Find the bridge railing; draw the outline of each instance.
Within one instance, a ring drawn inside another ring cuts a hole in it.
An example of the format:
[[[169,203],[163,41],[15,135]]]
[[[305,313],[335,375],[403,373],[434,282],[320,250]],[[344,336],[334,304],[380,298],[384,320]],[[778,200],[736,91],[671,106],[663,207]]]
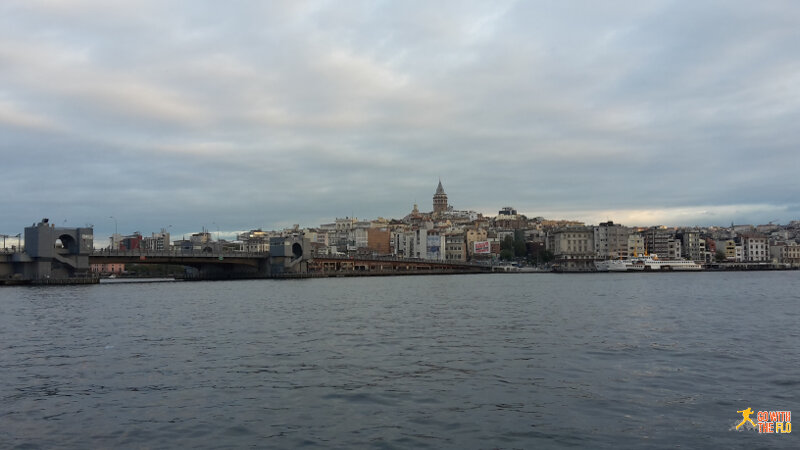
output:
[[[89,256],[102,257],[137,257],[141,256],[154,258],[158,257],[173,258],[217,258],[221,257],[226,258],[264,258],[268,256],[269,252],[247,252],[225,251],[215,251],[175,250],[146,250],[142,249],[126,250],[119,250],[99,249],[92,252]]]

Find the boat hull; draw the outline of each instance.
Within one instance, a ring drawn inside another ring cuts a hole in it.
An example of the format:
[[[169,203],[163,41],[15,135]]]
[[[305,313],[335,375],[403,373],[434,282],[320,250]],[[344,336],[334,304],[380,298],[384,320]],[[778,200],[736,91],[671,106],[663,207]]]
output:
[[[595,264],[597,271],[604,272],[630,272],[653,271],[699,271],[703,269],[701,265],[689,260],[663,260],[659,259],[655,256],[630,258],[621,260],[616,260],[596,261]]]

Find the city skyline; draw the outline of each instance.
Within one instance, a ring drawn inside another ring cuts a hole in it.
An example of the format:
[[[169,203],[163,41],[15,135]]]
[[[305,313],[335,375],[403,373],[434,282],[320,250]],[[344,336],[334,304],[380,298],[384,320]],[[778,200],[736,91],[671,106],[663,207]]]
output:
[[[800,5],[789,2],[760,5],[748,2],[556,4],[537,2],[380,3],[358,2],[345,10],[334,3],[298,2],[242,3],[234,7],[200,2],[113,4],[85,0],[72,2],[5,2],[0,8],[0,156],[3,167],[0,233],[15,233],[45,215],[59,226],[94,225],[96,236],[171,228],[177,235],[207,229],[229,233],[255,228],[311,227],[345,216],[368,218],[405,216],[416,202],[427,212],[437,179],[441,179],[454,207],[494,216],[502,206],[513,206],[524,215],[598,223],[609,220],[631,226],[725,226],[732,223],[787,223],[800,217],[796,120],[800,114],[796,43]]]
[[[137,234],[144,236],[151,234],[168,233],[174,239],[185,239],[192,234],[201,233],[209,233],[214,240],[236,240],[238,235],[252,230],[279,231],[292,228],[296,226],[302,229],[316,229],[326,224],[331,224],[338,219],[351,219],[368,222],[383,219],[390,221],[403,219],[407,214],[396,217],[383,215],[369,217],[341,214],[326,219],[314,224],[301,224],[286,220],[282,222],[289,225],[271,228],[256,224],[239,229],[221,229],[217,223],[212,221],[210,226],[205,223],[196,228],[182,229],[174,229],[171,224],[150,230],[141,229],[137,228],[127,231],[128,226],[123,223],[123,229],[119,230],[119,222],[117,216],[108,216],[107,219],[113,222],[113,233],[121,236],[131,236]],[[634,228],[644,228],[662,226],[668,228],[726,228],[734,225],[787,225],[798,220],[792,219],[784,223],[777,221],[771,221],[763,223],[734,223],[726,224],[722,223],[682,225],[663,223],[656,223],[645,225],[627,223],[612,217],[590,221],[572,217],[554,217],[537,214],[529,214],[512,209],[517,213],[530,219],[538,217],[551,221],[570,221],[581,222],[589,226],[612,222],[624,226]],[[436,198],[441,189],[445,196],[445,205],[457,211],[467,211],[476,212],[489,219],[497,217],[500,211],[487,214],[467,208],[457,208],[447,200],[448,196],[444,191],[441,179],[429,202],[431,208],[420,207],[419,212],[428,216],[428,220],[439,221],[448,221],[447,217],[436,218],[435,206]],[[65,220],[61,222],[47,218],[54,226],[67,227],[81,226],[97,228],[94,224],[84,221],[82,226]],[[100,234],[95,230],[95,243],[102,247],[107,245],[112,233]],[[417,208],[421,205],[415,202],[413,207]],[[514,206],[504,206],[503,209],[510,209]],[[7,235],[7,238],[18,237]]]

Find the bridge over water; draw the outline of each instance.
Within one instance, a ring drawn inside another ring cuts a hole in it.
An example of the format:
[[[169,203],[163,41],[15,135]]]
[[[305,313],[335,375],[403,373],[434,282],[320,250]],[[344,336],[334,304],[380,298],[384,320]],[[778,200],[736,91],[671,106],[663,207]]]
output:
[[[320,257],[312,258],[309,241],[301,235],[271,238],[269,252],[251,253],[231,251],[196,251],[174,250],[162,251],[138,249],[129,251],[117,250],[93,250],[93,228],[56,228],[45,219],[41,222],[25,229],[25,251],[0,254],[0,285],[14,282],[59,283],[96,282],[90,270],[91,264],[160,264],[188,266],[194,268],[195,277],[201,279],[223,279],[324,276],[346,276],[463,273],[489,272],[492,268],[482,265],[458,262],[389,258],[352,258]]]
[[[160,251],[138,250],[127,251],[119,250],[100,250],[89,254],[89,264],[156,264],[188,266],[196,269],[198,278],[228,279],[237,278],[264,278],[271,276],[270,257],[269,252],[255,253],[233,252],[174,251]]]
[[[482,273],[491,271],[491,267],[484,265],[456,262],[435,261],[418,259],[347,257],[310,257],[302,261],[296,257],[286,262],[280,262],[277,267],[272,267],[272,258],[269,252],[252,253],[238,252],[210,252],[198,251],[190,252],[177,250],[163,251],[152,251],[140,250],[126,251],[102,250],[92,253],[89,257],[90,264],[158,264],[181,265],[195,268],[198,272],[197,278],[212,279],[258,278],[280,277],[285,278],[351,276],[466,273]],[[286,270],[294,268],[299,261],[303,264],[300,270]]]
[[[97,251],[93,249],[93,228],[68,228],[56,227],[44,218],[40,223],[25,228],[25,250],[0,254],[0,284],[33,282],[46,284],[58,283],[97,282],[90,269],[91,264],[121,263],[128,264],[173,264],[195,267],[198,279],[264,278],[280,276],[286,273],[302,273],[307,271],[310,244],[302,235],[272,238],[269,253],[166,251],[150,251],[146,250],[120,251],[111,250]]]

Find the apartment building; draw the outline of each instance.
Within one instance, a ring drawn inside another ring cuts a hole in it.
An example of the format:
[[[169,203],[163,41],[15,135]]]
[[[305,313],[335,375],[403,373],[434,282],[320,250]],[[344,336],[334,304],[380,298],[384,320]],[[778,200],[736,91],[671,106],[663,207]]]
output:
[[[548,250],[554,254],[554,263],[560,271],[594,271],[595,250],[594,243],[594,231],[593,227],[571,227],[551,231],[548,235],[546,243]]]
[[[609,221],[593,227],[593,235],[594,251],[597,259],[605,260],[606,259],[618,259],[628,257],[629,251],[628,238],[630,234],[630,228]]]

